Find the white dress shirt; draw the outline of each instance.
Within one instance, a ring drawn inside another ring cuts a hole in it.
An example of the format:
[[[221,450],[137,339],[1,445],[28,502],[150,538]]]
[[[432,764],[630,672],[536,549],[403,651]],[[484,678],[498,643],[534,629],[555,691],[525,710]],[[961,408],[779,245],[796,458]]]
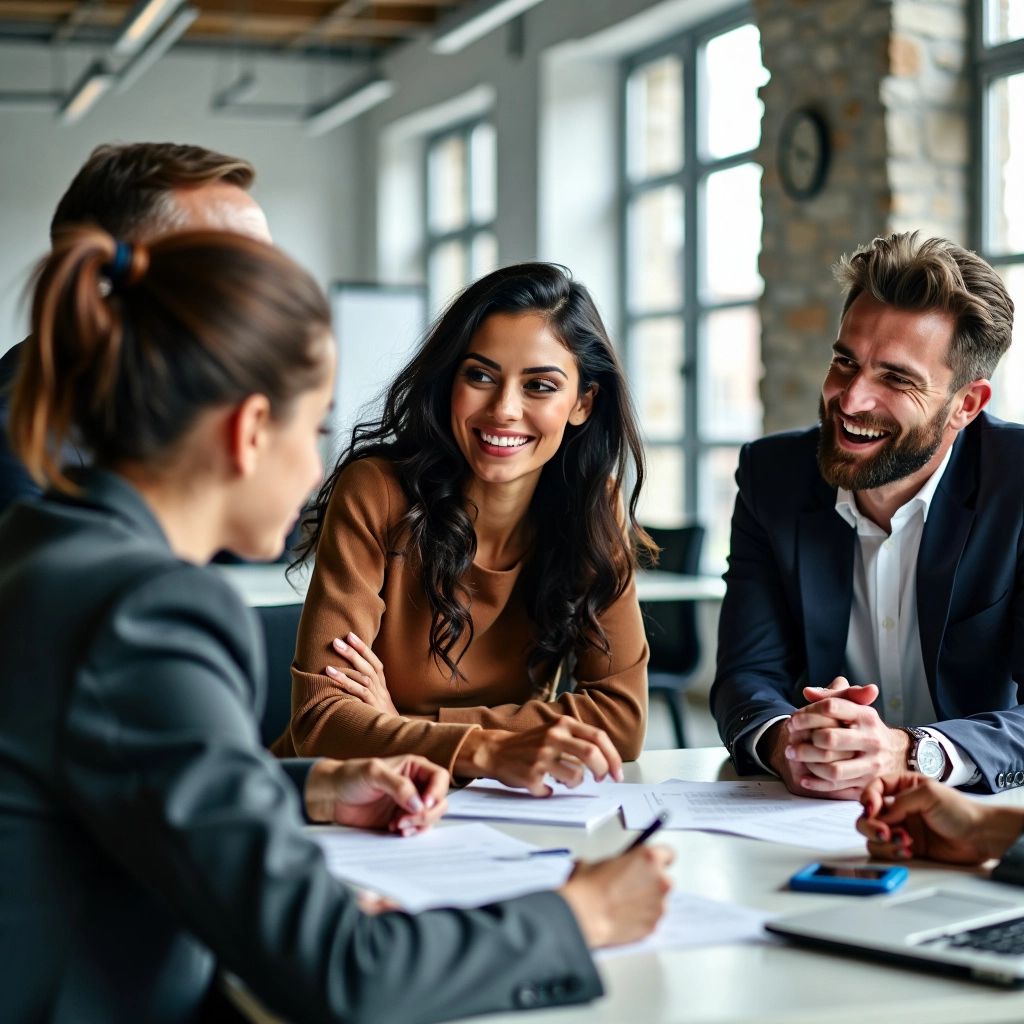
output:
[[[885,723],[893,728],[933,721],[936,716],[927,681],[921,649],[916,594],[917,560],[921,538],[932,500],[950,458],[951,448],[937,469],[914,496],[894,513],[888,533],[859,511],[854,494],[842,487],[837,490],[835,510],[857,533],[850,621],[845,652],[845,674],[852,684],[878,683],[881,696],[874,706]],[[925,730],[941,743],[952,768],[946,782],[956,787],[974,781],[978,773],[974,762],[941,731],[931,728]],[[752,732],[749,749],[757,761],[756,745],[766,730],[787,716],[778,716]],[[831,680],[815,680],[812,685],[827,685]]]

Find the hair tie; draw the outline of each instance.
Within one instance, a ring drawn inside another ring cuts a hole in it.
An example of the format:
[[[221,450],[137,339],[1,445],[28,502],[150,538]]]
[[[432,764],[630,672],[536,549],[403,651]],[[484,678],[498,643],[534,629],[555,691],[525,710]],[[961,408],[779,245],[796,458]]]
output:
[[[103,271],[113,289],[135,283],[145,272],[148,262],[145,251],[142,251],[130,242],[118,240],[115,246],[115,252],[112,260],[103,267]]]

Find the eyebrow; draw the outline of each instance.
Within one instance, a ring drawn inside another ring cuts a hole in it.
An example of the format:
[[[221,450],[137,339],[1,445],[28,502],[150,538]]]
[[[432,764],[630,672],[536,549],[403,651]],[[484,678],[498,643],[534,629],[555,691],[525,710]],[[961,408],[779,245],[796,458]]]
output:
[[[539,366],[535,367],[527,367],[522,370],[522,374],[553,373],[558,373],[568,380],[568,375],[563,369],[557,366]],[[464,361],[470,359],[476,360],[496,370],[501,371],[502,369],[501,365],[495,361],[473,352],[469,352],[463,357]]]
[[[879,362],[879,367],[906,377],[916,383],[923,386],[927,379],[916,370],[906,365],[888,362]],[[833,351],[839,354],[857,361],[856,357],[852,350],[837,340],[833,345]]]

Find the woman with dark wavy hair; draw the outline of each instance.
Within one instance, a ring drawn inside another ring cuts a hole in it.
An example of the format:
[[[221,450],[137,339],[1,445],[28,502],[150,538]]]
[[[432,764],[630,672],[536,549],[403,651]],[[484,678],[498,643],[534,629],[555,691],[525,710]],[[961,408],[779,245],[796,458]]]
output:
[[[317,496],[312,532],[301,554],[317,556],[296,645],[290,737],[278,742],[278,752],[308,755],[344,750],[348,755],[420,752],[464,779],[487,776],[543,794],[545,773],[572,785],[587,765],[598,777],[620,774],[621,759],[637,757],[645,733],[647,648],[633,579],[637,549],[650,547],[634,516],[643,476],[642,445],[623,373],[588,290],[554,264],[528,263],[500,269],[465,289],[437,321],[415,356],[389,388],[380,420],[356,426],[349,447]],[[628,479],[634,480],[627,502],[622,497]]]

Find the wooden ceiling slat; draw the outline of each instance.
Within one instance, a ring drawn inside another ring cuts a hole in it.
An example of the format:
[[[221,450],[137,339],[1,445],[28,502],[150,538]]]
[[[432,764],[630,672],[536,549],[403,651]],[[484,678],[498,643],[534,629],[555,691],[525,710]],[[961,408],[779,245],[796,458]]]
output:
[[[5,18],[54,20],[67,16],[78,5],[72,0],[15,0],[0,0],[0,20]]]
[[[201,14],[194,24],[193,29],[197,35],[221,34],[246,36],[275,34],[283,36],[290,36],[310,30],[315,23],[313,19],[301,16],[261,15],[249,15],[240,20],[237,15],[229,12],[208,11]],[[360,19],[352,22],[340,22],[324,28],[323,33],[334,38],[357,39],[363,37],[371,37],[385,39],[399,39],[424,29],[424,23],[377,19],[373,20]]]
[[[376,47],[391,45],[423,33],[445,13],[467,0],[318,0],[190,0],[202,12],[186,37],[235,45],[248,39],[296,50],[322,41],[364,43]],[[57,34],[63,26],[87,23],[104,31],[119,26],[135,0],[0,0],[0,33],[4,22],[23,24],[31,21]]]

